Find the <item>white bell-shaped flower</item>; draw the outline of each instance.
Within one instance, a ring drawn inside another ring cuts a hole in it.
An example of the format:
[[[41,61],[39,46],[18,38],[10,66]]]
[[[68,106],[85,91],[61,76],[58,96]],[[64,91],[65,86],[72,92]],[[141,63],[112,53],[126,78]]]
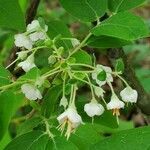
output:
[[[29,34],[30,39],[34,42],[39,40],[43,40],[46,39],[46,33],[48,29],[48,27],[46,24],[43,30],[41,26],[40,25],[40,24],[38,20],[33,20],[30,25],[29,23],[27,27],[27,32],[31,34]]]
[[[23,47],[27,49],[32,49],[32,46],[33,44],[30,38],[24,34],[19,34],[15,35],[14,39],[15,37],[15,45],[18,47]]]
[[[63,106],[65,109],[68,105],[68,101],[66,97],[64,96],[63,96],[60,101],[60,102],[59,106]]]
[[[84,110],[87,114],[89,117],[94,117],[95,115],[100,116],[102,113],[103,115],[104,109],[104,107],[95,100],[92,100],[90,103],[86,104],[85,103]]]
[[[94,91],[96,96],[99,97],[104,97],[104,95],[105,91],[100,87],[96,86],[94,86]]]
[[[39,40],[42,40],[46,39],[46,34],[43,32],[36,32],[29,35],[29,36],[32,41],[35,42]]]
[[[67,138],[67,139],[69,138],[71,133],[82,123],[82,119],[81,117],[77,112],[77,110],[73,107],[69,107],[68,109],[59,116],[58,115],[57,119],[60,125],[59,130],[63,131],[62,132],[62,134],[65,128],[66,125],[67,127],[67,129],[65,135]]]
[[[120,101],[116,94],[112,94],[111,99],[111,100],[107,105],[107,109],[109,110],[113,110],[113,115],[115,115],[116,113],[117,116],[120,115],[119,109],[120,110],[122,108],[124,108],[124,104],[125,105],[123,101],[122,103],[121,99]]]
[[[101,86],[105,84],[107,83],[105,82],[113,82],[112,71],[113,70],[109,67],[101,65],[97,65],[96,68],[92,74],[92,77],[96,82],[99,86]],[[98,75],[103,71],[107,72],[106,73],[106,79],[103,81],[99,80],[98,77]]]
[[[138,95],[137,91],[133,89],[129,86],[128,86],[120,92],[120,95],[123,101],[126,102],[136,103],[137,101]]]
[[[21,87],[22,92],[24,93],[26,98],[30,100],[42,99],[42,96],[40,92],[34,85],[26,83],[27,84],[23,84]]]
[[[22,67],[22,69],[26,72],[27,72],[33,68],[37,66],[34,64],[34,55],[31,54],[26,60],[19,63],[18,66],[21,67]]]

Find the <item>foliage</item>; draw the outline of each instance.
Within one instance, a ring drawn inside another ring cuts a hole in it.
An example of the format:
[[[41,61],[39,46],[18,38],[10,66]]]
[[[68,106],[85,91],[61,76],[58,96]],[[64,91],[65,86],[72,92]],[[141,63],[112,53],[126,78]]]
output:
[[[45,1],[40,2],[35,19],[25,27],[25,14],[30,2],[26,0],[0,0],[0,92],[0,149],[9,150],[43,150],[63,149],[67,150],[108,149],[121,149],[125,150],[136,149],[149,149],[149,127],[134,128],[133,121],[124,121],[120,118],[126,118],[132,109],[135,109],[133,105],[126,107],[128,103],[136,103],[138,99],[138,91],[129,85],[130,82],[124,79],[123,74],[128,74],[125,70],[127,67],[122,57],[116,59],[110,64],[104,57],[99,63],[98,56],[99,53],[103,55],[112,48],[123,48],[127,54],[133,53],[135,49],[139,49],[140,53],[137,59],[133,59],[131,63],[134,65],[147,57],[149,46],[143,44],[137,46],[136,42],[140,42],[149,36],[149,28],[142,18],[134,14],[130,10],[144,4],[145,0],[80,0],[62,0],[51,2],[53,10],[49,11],[49,3]],[[146,91],[149,92],[149,70],[135,66],[137,75]],[[78,22],[81,30],[77,30],[75,26]],[[14,57],[10,54],[15,52]],[[58,2],[61,6],[57,8]]]

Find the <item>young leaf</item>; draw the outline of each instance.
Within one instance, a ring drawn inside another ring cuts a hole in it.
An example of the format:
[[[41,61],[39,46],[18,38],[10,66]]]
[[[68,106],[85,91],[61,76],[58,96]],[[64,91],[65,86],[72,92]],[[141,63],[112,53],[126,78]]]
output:
[[[90,55],[86,52],[82,50],[81,50],[77,52],[72,55],[73,59],[74,57],[76,61],[76,63],[80,63],[85,64],[92,65],[92,59]]]
[[[116,72],[120,72],[123,73],[124,71],[124,66],[125,68],[123,60],[121,58],[116,60],[115,70]]]
[[[105,36],[97,36],[99,37],[95,36],[92,36],[88,39],[87,44],[89,46],[95,48],[117,48],[127,45],[131,44],[133,42],[125,40],[113,37]]]
[[[149,31],[148,30],[148,29],[144,23],[140,18],[140,17],[134,15],[128,12],[123,12],[116,14],[104,21],[99,25],[97,27],[93,28],[91,32],[95,35],[98,36],[104,35],[107,36],[114,37],[126,40],[135,40],[144,37],[148,36]]]
[[[22,31],[25,29],[25,20],[22,12],[17,0],[0,0],[0,27],[13,29],[17,30]]]
[[[99,17],[103,16],[106,11],[107,7],[107,0],[93,0],[95,1],[91,0],[60,0],[61,5],[63,6],[65,10],[69,12],[69,13],[82,21],[89,22],[93,21],[97,19],[99,19]]]
[[[108,5],[109,9],[113,12],[117,12],[115,13],[119,12],[131,9],[136,7],[145,2],[145,0],[131,0],[133,1],[129,0],[108,0]]]
[[[138,128],[127,130],[117,133],[116,134],[101,141],[96,144],[91,146],[90,150],[100,150],[98,149],[105,150],[121,150],[119,149],[124,150],[148,150],[150,147],[149,141],[150,135],[150,128],[148,127],[140,127],[142,128]]]

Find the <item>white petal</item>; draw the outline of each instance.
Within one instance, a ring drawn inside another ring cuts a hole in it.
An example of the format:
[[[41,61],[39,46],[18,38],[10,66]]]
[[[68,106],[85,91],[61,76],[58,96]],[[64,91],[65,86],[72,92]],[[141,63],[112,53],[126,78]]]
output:
[[[87,114],[88,116],[92,117],[96,115],[98,116],[102,114],[104,111],[104,107],[102,105],[95,102],[91,102],[87,104],[85,104],[84,109],[84,110]]]
[[[57,117],[57,119],[60,124],[64,122],[67,118],[68,117],[67,114],[68,116],[67,110],[61,114]]]
[[[31,49],[32,47],[32,42],[29,37],[24,34],[18,34],[16,35],[15,36],[15,45],[18,47],[25,47],[27,49]]]
[[[28,24],[27,28],[27,32],[32,32],[38,30],[40,27],[39,21],[38,20],[34,20],[29,24]]]
[[[111,109],[117,109],[124,108],[124,104],[125,106],[124,102],[120,101],[118,97],[114,94],[113,94],[111,98],[111,101],[107,104],[107,108],[108,110]]]
[[[97,81],[95,82],[100,86],[105,85],[107,81],[108,82],[113,82],[112,71],[110,67],[105,66],[101,65],[97,65],[95,70],[92,74],[92,78]],[[104,81],[100,81],[97,77],[100,72],[101,72],[104,71],[106,72],[106,80]]]
[[[34,33],[33,33],[29,35],[30,39],[34,42],[39,40],[43,40],[47,38],[46,37],[45,33],[41,32],[36,32]]]
[[[21,67],[22,67],[22,69],[26,72],[27,72],[33,68],[37,66],[34,64],[34,55],[31,54],[26,60],[19,63],[18,66]]]
[[[68,103],[68,101],[66,97],[64,96],[63,96],[60,101],[60,104],[59,105],[64,107],[65,109],[67,107]]]
[[[130,87],[126,87],[125,89],[120,92],[120,95],[123,101],[126,102],[136,103],[137,101],[138,95],[137,91],[133,89]]]
[[[81,124],[82,122],[81,116],[79,115],[75,109],[71,108],[69,108],[68,111],[68,119],[72,122],[73,128],[75,128]]]
[[[42,96],[39,90],[34,87],[33,85],[29,84],[23,84],[21,87],[22,92],[25,94],[26,98],[30,99],[28,100],[34,100],[43,98],[42,97]]]
[[[99,97],[103,97],[105,92],[101,87],[95,86],[94,89],[95,95]]]

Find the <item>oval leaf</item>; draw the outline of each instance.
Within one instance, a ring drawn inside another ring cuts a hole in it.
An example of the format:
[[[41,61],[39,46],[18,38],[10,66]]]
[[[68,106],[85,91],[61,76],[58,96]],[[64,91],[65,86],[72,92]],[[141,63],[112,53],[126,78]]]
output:
[[[95,1],[91,0],[60,0],[61,5],[63,6],[66,11],[67,11],[72,15],[76,17],[82,21],[89,22],[93,21],[97,19],[102,16],[106,12],[107,6],[107,0],[93,0]]]
[[[116,14],[102,22],[101,24],[96,27],[92,29],[92,33],[97,36],[103,35],[107,36],[114,37],[126,40],[135,40],[144,37],[148,36],[149,31],[148,30],[148,29],[144,23],[140,18],[140,17],[134,15],[128,12],[122,12],[117,14]]]

